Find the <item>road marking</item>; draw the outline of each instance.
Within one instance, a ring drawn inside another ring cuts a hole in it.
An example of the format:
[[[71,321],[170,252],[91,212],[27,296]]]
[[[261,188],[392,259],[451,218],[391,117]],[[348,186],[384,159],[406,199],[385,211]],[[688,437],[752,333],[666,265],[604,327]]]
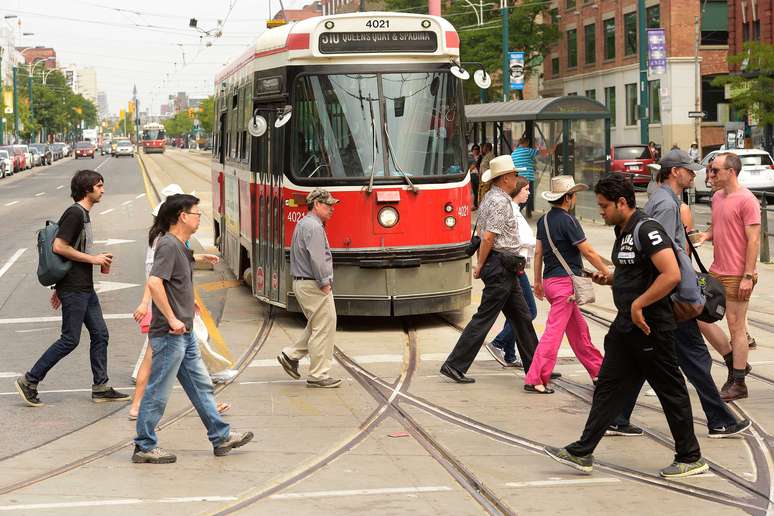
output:
[[[46,327],[42,328],[38,328],[22,330],[17,330],[14,332],[19,333],[26,333],[39,332],[46,331],[54,329],[59,329],[56,327]]]
[[[18,199],[17,201],[13,201],[5,204],[4,206],[9,207],[7,206],[12,206],[19,203]]]
[[[99,294],[123,289],[135,287],[139,286],[138,284],[104,281],[98,281],[100,282],[95,282],[94,286],[95,292]]]
[[[109,157],[94,169],[96,171],[98,170],[104,165],[112,158],[110,157]]]
[[[283,493],[270,496],[269,499],[281,500],[284,499],[299,499],[329,497],[340,497],[370,495],[395,494],[412,494],[430,492],[445,492],[452,491],[452,488],[445,486],[426,486],[422,487],[409,487],[387,488],[367,489],[322,491],[293,493]]]
[[[59,190],[65,187],[63,186],[65,185],[60,185],[55,188],[58,190]]]
[[[137,498],[125,499],[101,500],[74,502],[5,505],[0,506],[0,511],[40,510],[88,507],[116,506],[125,505],[135,505],[155,503],[167,504],[182,503],[209,502],[218,502],[235,501],[239,499],[234,496],[201,496],[197,497],[187,497],[156,499],[141,499]]]
[[[134,240],[116,239],[109,239],[105,240],[97,240],[93,242],[96,244],[104,244],[107,246],[117,245],[119,244],[132,243],[136,241]],[[113,210],[108,210],[111,211]]]
[[[518,488],[523,487],[545,487],[571,485],[586,485],[593,484],[616,483],[620,482],[620,479],[608,477],[599,477],[601,478],[583,479],[562,479],[520,482],[509,482],[505,484],[508,487],[514,487]]]
[[[126,206],[132,203],[132,202],[133,201],[129,200],[124,202],[120,205],[122,206]]]
[[[40,192],[38,193],[37,193],[33,196],[38,197],[46,194],[44,193],[46,192]]]
[[[281,384],[299,384],[303,382],[303,380],[267,380],[265,381],[249,381],[236,383],[236,385],[258,385]],[[37,391],[41,394],[60,393],[73,393],[92,392],[92,388],[79,388],[77,389],[61,389],[43,390]],[[136,388],[133,386],[126,386],[122,387],[113,387],[119,391],[132,391]],[[18,391],[14,390],[15,391],[4,392],[0,392],[0,396],[11,396],[18,395]],[[0,378],[14,378],[21,375],[21,373],[12,373],[1,373],[4,374],[14,375],[12,376],[0,376]],[[173,386],[173,390],[179,390],[183,387],[179,385]],[[352,381],[352,378],[343,378],[341,380]]]
[[[0,378],[15,378],[21,375],[21,373],[11,372],[0,372]]]
[[[139,199],[145,196],[146,194],[144,193],[142,193],[138,195],[134,198],[136,199]]]
[[[110,209],[108,209],[100,213],[100,215],[104,215],[109,213],[115,210],[112,208]]]
[[[10,318],[0,319],[0,325],[15,324],[26,324],[46,322],[56,322],[61,321],[61,316],[44,316],[40,317]],[[103,319],[108,320],[133,319],[133,314],[129,313],[119,314],[103,314]]]
[[[17,250],[14,254],[3,266],[0,270],[0,277],[2,277],[18,259],[27,249],[23,248]]]
[[[352,359],[360,364],[395,363],[402,363],[405,357],[401,354],[375,354],[373,355],[367,355],[353,356]],[[420,355],[420,360],[426,362],[444,362],[447,358],[449,353],[428,353]],[[254,368],[257,367],[274,367],[278,365],[277,361],[274,359],[257,359],[252,361],[248,367]],[[481,354],[476,359],[476,361],[495,361],[493,358],[482,350]],[[303,362],[309,362],[309,356],[299,359]]]

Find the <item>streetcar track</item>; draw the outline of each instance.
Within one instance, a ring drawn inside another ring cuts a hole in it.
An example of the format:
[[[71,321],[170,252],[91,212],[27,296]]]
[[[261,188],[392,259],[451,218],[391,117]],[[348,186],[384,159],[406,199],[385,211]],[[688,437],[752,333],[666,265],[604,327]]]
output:
[[[75,470],[112,454],[133,444],[133,440],[113,444],[86,456],[61,466],[23,480],[4,486],[0,486],[0,496],[4,495],[38,484],[55,477]],[[244,372],[263,346],[271,332],[274,320],[273,308],[268,306],[266,316],[253,341],[235,366],[237,373],[233,379],[226,383],[217,385],[214,389],[214,395],[219,394],[229,387]],[[193,406],[181,410],[159,426],[157,430],[161,431],[173,425],[195,410]]]

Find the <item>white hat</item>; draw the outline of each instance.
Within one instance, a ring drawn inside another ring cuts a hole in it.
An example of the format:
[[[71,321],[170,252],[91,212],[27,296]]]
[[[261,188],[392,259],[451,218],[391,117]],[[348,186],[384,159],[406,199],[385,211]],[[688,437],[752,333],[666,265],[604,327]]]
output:
[[[587,190],[589,189],[588,185],[581,183],[576,184],[573,177],[568,175],[560,175],[551,178],[550,187],[550,191],[542,192],[542,197],[548,201],[555,201],[567,194]]]
[[[161,206],[167,198],[173,195],[184,194],[183,190],[178,184],[172,183],[163,188],[160,193],[162,200],[153,208],[152,214],[154,217],[158,216]]]
[[[483,172],[481,179],[484,182],[489,182],[495,178],[513,172],[517,172],[511,155],[502,155],[491,159],[489,163],[490,168]]]

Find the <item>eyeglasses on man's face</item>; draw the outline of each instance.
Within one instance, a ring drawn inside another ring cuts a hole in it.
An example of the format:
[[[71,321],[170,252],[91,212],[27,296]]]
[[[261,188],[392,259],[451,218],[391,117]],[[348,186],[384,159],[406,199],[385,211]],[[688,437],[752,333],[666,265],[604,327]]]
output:
[[[184,212],[184,213],[200,217],[203,214],[200,212]]]

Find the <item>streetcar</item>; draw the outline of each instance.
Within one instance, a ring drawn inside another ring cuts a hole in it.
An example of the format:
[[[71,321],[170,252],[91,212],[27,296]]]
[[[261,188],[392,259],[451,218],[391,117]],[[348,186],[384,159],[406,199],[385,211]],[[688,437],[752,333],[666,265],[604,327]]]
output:
[[[148,123],[142,126],[142,132],[140,142],[144,153],[152,153],[156,152],[161,153],[165,152],[166,138],[165,127],[159,123]]]
[[[326,228],[334,263],[334,298],[339,315],[396,316],[457,310],[471,303],[471,262],[466,252],[471,236],[471,187],[466,165],[462,79],[469,75],[459,64],[459,36],[451,24],[441,17],[395,13],[367,12],[311,18],[265,31],[251,48],[220,71],[215,79],[216,112],[212,164],[213,211],[215,238],[226,264],[262,301],[294,311],[301,310],[292,291],[289,261],[291,238],[296,223],[307,213],[306,195],[316,187],[327,188],[340,202]]]

